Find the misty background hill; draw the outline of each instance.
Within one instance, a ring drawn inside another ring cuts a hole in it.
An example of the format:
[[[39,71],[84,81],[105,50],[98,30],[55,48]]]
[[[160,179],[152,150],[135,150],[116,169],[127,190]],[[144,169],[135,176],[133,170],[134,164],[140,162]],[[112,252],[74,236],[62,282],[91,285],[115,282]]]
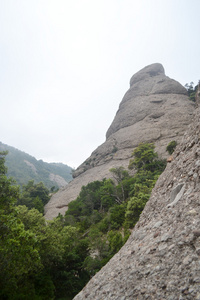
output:
[[[50,188],[55,187],[55,189],[60,188],[67,185],[71,181],[72,177],[71,172],[72,174],[72,168],[62,163],[48,163],[41,160],[38,160],[32,156],[11,146],[4,144],[0,141],[0,151],[8,151],[8,155],[6,157],[6,166],[8,169],[8,173],[7,173],[9,177],[13,177],[20,186],[27,184],[29,180],[34,180],[35,183],[43,182],[46,187],[50,189]]]

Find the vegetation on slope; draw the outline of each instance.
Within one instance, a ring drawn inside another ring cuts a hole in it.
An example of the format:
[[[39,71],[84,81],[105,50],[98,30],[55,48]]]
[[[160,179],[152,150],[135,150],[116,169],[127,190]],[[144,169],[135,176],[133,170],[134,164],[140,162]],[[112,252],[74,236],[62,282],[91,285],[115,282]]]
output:
[[[130,229],[134,227],[150,195],[152,189],[158,177],[165,167],[165,162],[159,160],[152,144],[140,144],[133,153],[134,158],[130,162],[129,168],[136,168],[135,176],[130,176],[129,171],[122,168],[110,169],[114,179],[105,179],[101,181],[95,181],[83,187],[77,199],[69,204],[69,208],[65,216],[59,216],[52,221],[46,222],[42,214],[40,205],[48,201],[48,196],[43,185],[30,182],[24,187],[20,195],[19,188],[14,185],[11,179],[6,178],[5,153],[1,153],[0,158],[0,277],[0,299],[7,299],[72,299],[83,287],[88,281],[121,247],[126,241],[130,233]]]
[[[22,190],[17,201],[17,205],[24,205],[29,209],[36,208],[39,212],[43,214],[44,212],[44,208],[45,204],[47,204],[50,199],[49,191],[44,185],[42,182],[35,184],[33,180],[30,180],[27,185],[23,185]]]
[[[50,180],[50,174],[54,174],[58,175],[64,179],[66,183],[72,180],[71,171],[72,173],[72,168],[68,166],[61,163],[48,163],[41,161],[43,160],[38,160],[22,151],[18,150],[15,148],[4,144],[0,142],[0,151],[8,151],[8,156],[7,154],[5,163],[8,169],[8,176],[13,177],[20,186],[28,183],[28,181],[33,180],[37,183],[43,182],[45,186],[50,189],[53,185],[56,189],[60,187],[55,181]]]
[[[185,86],[185,87],[187,90],[189,98],[191,101],[195,102],[195,98],[198,87],[198,85],[194,86],[194,83],[192,82],[189,83],[191,84],[186,83]]]

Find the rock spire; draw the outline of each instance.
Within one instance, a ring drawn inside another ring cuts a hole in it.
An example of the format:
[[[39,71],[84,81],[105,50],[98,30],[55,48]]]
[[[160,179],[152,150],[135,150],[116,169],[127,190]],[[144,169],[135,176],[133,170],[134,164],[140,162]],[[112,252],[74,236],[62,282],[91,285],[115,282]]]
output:
[[[194,104],[188,100],[187,91],[181,84],[165,75],[164,69],[161,64],[155,63],[144,68],[135,74],[130,81],[130,87],[122,99],[115,117],[106,134],[106,141],[95,150],[87,160],[80,165],[74,173],[74,179],[64,188],[56,193],[45,207],[45,215],[47,219],[51,219],[60,213],[64,214],[68,207],[68,203],[77,197],[83,185],[87,185],[90,181],[106,179],[111,176],[109,170],[121,166],[127,168],[134,148],[141,142],[155,142],[156,150],[163,158],[167,157],[166,147],[170,141],[174,140],[179,143],[186,129],[187,125],[191,122],[194,109]]]

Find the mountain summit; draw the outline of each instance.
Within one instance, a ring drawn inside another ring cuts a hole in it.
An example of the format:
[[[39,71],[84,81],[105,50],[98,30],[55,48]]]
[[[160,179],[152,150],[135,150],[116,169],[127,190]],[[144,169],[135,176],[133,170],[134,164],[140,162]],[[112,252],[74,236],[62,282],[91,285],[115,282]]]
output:
[[[56,193],[45,207],[45,218],[50,219],[56,217],[59,213],[64,214],[67,209],[68,203],[77,198],[82,186],[96,180],[100,180],[111,176],[109,170],[121,166],[127,168],[134,149],[142,142],[153,142],[159,155],[165,159],[167,156],[166,147],[173,139],[179,144],[187,127],[191,122],[194,109],[194,104],[188,98],[186,89],[178,82],[166,76],[163,66],[159,63],[155,63],[144,68],[131,77],[129,89],[124,96],[115,117],[106,134],[106,141],[92,152],[91,156],[78,167],[73,175],[74,179],[64,188]]]

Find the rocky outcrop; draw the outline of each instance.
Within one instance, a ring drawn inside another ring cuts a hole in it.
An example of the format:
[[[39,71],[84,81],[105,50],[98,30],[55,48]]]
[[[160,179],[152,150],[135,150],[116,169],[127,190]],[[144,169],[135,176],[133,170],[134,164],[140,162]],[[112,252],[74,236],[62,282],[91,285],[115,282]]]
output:
[[[30,162],[26,160],[23,161],[25,162],[27,166],[29,166],[34,173],[35,174],[37,174],[37,170],[35,166],[35,165]]]
[[[165,75],[163,66],[157,63],[146,67],[133,76],[130,81],[130,88],[124,96],[114,119],[106,135],[106,141],[96,149],[86,161],[81,165],[77,169],[74,173],[74,180],[65,188],[53,196],[45,208],[45,215],[48,220],[60,214],[64,214],[67,209],[68,203],[76,198],[79,193],[82,186],[87,184],[92,181],[99,180],[110,176],[109,168],[121,166],[127,168],[134,148],[141,142],[155,142],[156,150],[161,157],[167,157],[166,147],[170,141],[175,140],[179,143],[188,125],[191,121],[194,108],[194,104],[188,100],[187,91],[181,84]]]
[[[86,286],[73,300],[81,300],[85,299],[89,300],[112,299],[118,300],[139,299],[163,299],[171,300],[190,299],[200,299],[200,185],[200,109],[198,108],[193,122],[189,127],[187,132],[183,137],[181,144],[177,147],[173,155],[173,159],[167,166],[165,170],[158,180],[153,190],[151,197],[142,213],[139,221],[133,230],[129,239],[122,249],[96,274]]]
[[[68,183],[62,176],[52,173],[49,174],[49,178],[52,182],[56,182],[59,188],[66,186]]]

